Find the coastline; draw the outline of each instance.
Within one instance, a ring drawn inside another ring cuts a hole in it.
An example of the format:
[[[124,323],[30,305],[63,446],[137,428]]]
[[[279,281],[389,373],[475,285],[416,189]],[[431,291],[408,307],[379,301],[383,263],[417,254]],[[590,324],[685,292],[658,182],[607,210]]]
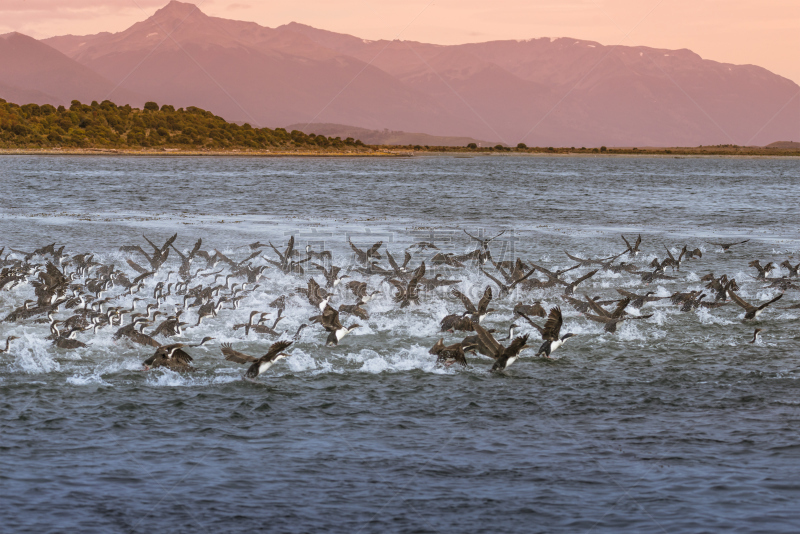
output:
[[[330,151],[322,150],[243,150],[239,149],[219,150],[145,149],[115,149],[95,148],[45,149],[23,148],[18,149],[0,148],[0,156],[116,156],[139,157],[321,157],[325,158],[418,157],[447,156],[456,158],[501,157],[568,158],[641,158],[698,159],[784,159],[789,160],[800,159],[800,152],[793,150],[785,150],[789,153],[739,153],[733,152],[699,153],[690,149],[685,151],[676,148],[654,151],[643,150],[636,152],[619,152],[610,150],[606,152],[568,151],[507,151],[479,151],[451,149],[437,150],[433,148],[426,150],[411,150],[404,148],[391,148],[383,146],[365,150]]]
[[[411,152],[405,151],[374,150],[366,151],[285,151],[255,150],[192,150],[170,149],[104,149],[96,148],[74,149],[7,149],[0,149],[0,156],[10,155],[33,156],[118,156],[141,157],[403,157],[411,156]]]

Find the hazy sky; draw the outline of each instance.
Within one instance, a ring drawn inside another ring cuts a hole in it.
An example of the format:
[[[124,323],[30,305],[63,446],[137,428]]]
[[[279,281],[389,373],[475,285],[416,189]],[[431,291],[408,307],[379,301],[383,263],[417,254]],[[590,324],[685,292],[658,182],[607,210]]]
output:
[[[195,4],[209,15],[252,21],[271,27],[295,21],[368,39],[398,38],[443,44],[540,37],[571,37],[598,41],[603,44],[643,45],[666,48],[688,48],[709,59],[740,64],[757,64],[800,83],[800,0],[440,0],[195,0]],[[121,31],[166,4],[166,0],[0,0],[0,32],[17,31],[39,38],[65,34],[88,34],[103,31]]]

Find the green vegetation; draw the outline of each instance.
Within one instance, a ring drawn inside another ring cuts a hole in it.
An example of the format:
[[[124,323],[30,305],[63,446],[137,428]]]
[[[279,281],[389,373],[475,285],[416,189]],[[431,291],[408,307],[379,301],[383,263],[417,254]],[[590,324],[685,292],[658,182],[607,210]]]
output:
[[[248,124],[239,125],[228,122],[210,112],[194,107],[176,109],[168,104],[160,107],[154,102],[146,103],[143,110],[127,106],[118,106],[109,101],[87,105],[74,100],[68,109],[63,106],[29,104],[20,106],[0,99],[0,148],[90,148],[127,149],[147,147],[158,147],[191,150],[220,149],[262,149],[333,151],[365,148],[361,141],[305,134],[296,130],[289,132],[283,129],[255,128]]]
[[[598,155],[659,156],[773,156],[800,157],[800,147],[766,146],[768,147],[724,145],[693,147],[628,147],[610,148],[605,146],[592,148],[583,147],[579,148],[571,147],[511,147],[500,145],[484,147],[479,147],[474,143],[464,146],[436,146],[427,147],[407,145],[370,145],[371,148],[392,151],[455,153],[492,154],[499,152],[508,152],[518,154],[570,155]]]

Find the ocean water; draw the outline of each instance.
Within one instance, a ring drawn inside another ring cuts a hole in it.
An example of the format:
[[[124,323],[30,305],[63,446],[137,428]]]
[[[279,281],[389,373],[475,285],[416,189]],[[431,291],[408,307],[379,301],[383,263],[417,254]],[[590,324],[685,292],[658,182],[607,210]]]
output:
[[[236,310],[227,305],[216,317],[186,328],[178,341],[192,343],[213,335],[213,342],[191,350],[196,373],[141,370],[152,349],[112,339],[113,328],[77,334],[89,347],[70,351],[53,348],[46,321],[0,322],[0,346],[9,334],[20,337],[0,359],[0,531],[7,532],[684,532],[797,532],[800,528],[800,309],[782,309],[800,303],[800,292],[790,289],[753,324],[743,324],[737,305],[683,312],[666,299],[631,312],[653,317],[625,323],[612,335],[561,300],[562,287],[515,292],[504,298],[476,266],[434,270],[430,251],[414,252],[408,266],[461,281],[455,286],[477,301],[487,284],[496,290],[485,324],[502,334],[514,320],[533,344],[505,373],[488,373],[492,360],[470,354],[468,367],[440,368],[427,351],[441,335],[450,344],[464,336],[438,332],[441,318],[464,307],[444,290],[425,293],[419,305],[400,310],[392,301],[393,288],[380,277],[349,273],[381,293],[365,306],[371,317],[333,349],[325,346],[326,333],[318,325],[305,329],[287,357],[255,381],[241,380],[245,368],[221,357],[221,342],[258,356],[276,339],[232,328],[280,295],[287,295],[286,316],[277,327],[287,339],[317,311],[295,290],[320,271],[284,275],[272,266]],[[42,157],[0,157],[0,247],[26,251],[54,242],[71,255],[87,253],[134,276],[127,259],[147,264],[140,255],[120,252],[121,245],[160,243],[177,232],[176,248],[187,252],[200,237],[205,251],[218,250],[239,262],[249,255],[248,243],[270,241],[282,250],[291,235],[299,248],[331,249],[335,266],[353,266],[348,239],[363,249],[379,240],[400,262],[413,242],[434,241],[444,252],[467,253],[477,245],[466,234],[490,236],[506,231],[489,246],[496,260],[520,258],[556,271],[573,265],[563,251],[585,258],[607,257],[625,250],[620,235],[643,237],[641,253],[632,262],[640,269],[685,245],[702,250],[702,259],[685,260],[673,279],[645,285],[638,276],[601,270],[576,293],[617,299],[616,288],[661,296],[705,287],[699,278],[710,272],[736,277],[744,300],[761,303],[781,292],[756,279],[750,260],[800,263],[800,162],[791,160],[478,157],[429,157],[393,159]],[[512,315],[514,303],[537,301],[563,309],[565,331],[576,333],[550,360],[534,357],[537,335]],[[29,283],[0,291],[2,318],[35,294]],[[157,281],[174,281],[179,262],[174,254],[137,295],[150,302]],[[133,297],[114,287],[115,305],[130,308]],[[158,309],[171,314],[184,300],[173,294]],[[726,253],[710,243],[750,240]],[[267,246],[253,264],[265,265],[277,255]],[[334,305],[355,301],[340,284]],[[761,340],[750,345],[754,325],[764,329]],[[571,280],[593,269],[583,267],[564,275]],[[214,284],[214,275],[200,275],[193,283]],[[195,307],[183,315],[193,325],[197,319]]]

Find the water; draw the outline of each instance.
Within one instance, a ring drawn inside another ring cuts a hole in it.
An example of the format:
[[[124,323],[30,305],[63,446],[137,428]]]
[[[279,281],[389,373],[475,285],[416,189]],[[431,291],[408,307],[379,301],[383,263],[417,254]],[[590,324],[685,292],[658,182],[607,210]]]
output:
[[[796,532],[800,526],[800,455],[798,361],[800,310],[781,310],[800,301],[793,289],[759,318],[764,339],[751,346],[752,325],[741,323],[742,310],[734,306],[683,313],[663,300],[642,309],[654,317],[626,323],[612,336],[562,302],[559,288],[521,292],[494,301],[485,325],[505,331],[517,300],[562,306],[566,330],[576,333],[550,360],[534,359],[530,349],[505,374],[489,374],[490,359],[472,355],[467,369],[438,367],[427,351],[439,337],[438,320],[462,306],[441,292],[424,295],[423,305],[398,311],[391,301],[392,289],[375,275],[367,280],[383,294],[366,306],[371,318],[334,348],[325,348],[322,328],[308,328],[286,358],[254,383],[239,380],[246,368],[222,359],[218,343],[229,342],[241,351],[259,354],[274,340],[231,329],[274,298],[304,284],[306,278],[269,271],[254,294],[179,338],[190,343],[214,335],[213,343],[191,350],[197,372],[141,371],[141,363],[153,350],[111,339],[112,330],[78,334],[90,347],[67,352],[50,346],[46,322],[0,323],[0,337],[20,336],[0,359],[0,521],[3,532],[249,532],[256,531],[403,532],[598,532],[687,531]],[[399,260],[411,242],[434,239],[443,249],[460,253],[475,248],[461,229],[488,235],[507,229],[491,246],[496,259],[518,255],[554,270],[572,265],[562,250],[584,257],[609,256],[623,249],[619,234],[644,236],[639,268],[685,244],[702,249],[703,259],[685,261],[675,280],[644,286],[639,277],[602,271],[579,288],[591,295],[616,296],[615,287],[661,295],[704,287],[699,278],[710,271],[736,277],[744,299],[758,303],[779,294],[754,280],[749,260],[800,262],[799,164],[792,160],[555,158],[269,159],[3,157],[1,161],[0,246],[27,250],[56,241],[69,253],[94,252],[97,259],[132,272],[118,246],[144,243],[142,232],[159,244],[176,231],[178,249],[187,251],[200,236],[204,247],[243,260],[248,242],[271,240],[282,249],[291,234],[299,247],[329,248],[340,266],[350,261],[347,236],[363,248],[380,239]],[[291,333],[315,311],[301,295],[293,295],[279,329]],[[448,275],[463,280],[457,287],[477,298],[488,280],[472,266]],[[0,293],[3,316],[34,294],[28,283]],[[705,241],[732,241],[751,239],[726,254]],[[149,299],[163,271],[140,292]],[[169,314],[182,299],[171,296],[162,308]],[[335,303],[351,303],[353,297],[343,293]],[[178,269],[173,255],[164,270]],[[115,302],[130,307],[130,295]],[[461,337],[445,333],[448,344]]]

